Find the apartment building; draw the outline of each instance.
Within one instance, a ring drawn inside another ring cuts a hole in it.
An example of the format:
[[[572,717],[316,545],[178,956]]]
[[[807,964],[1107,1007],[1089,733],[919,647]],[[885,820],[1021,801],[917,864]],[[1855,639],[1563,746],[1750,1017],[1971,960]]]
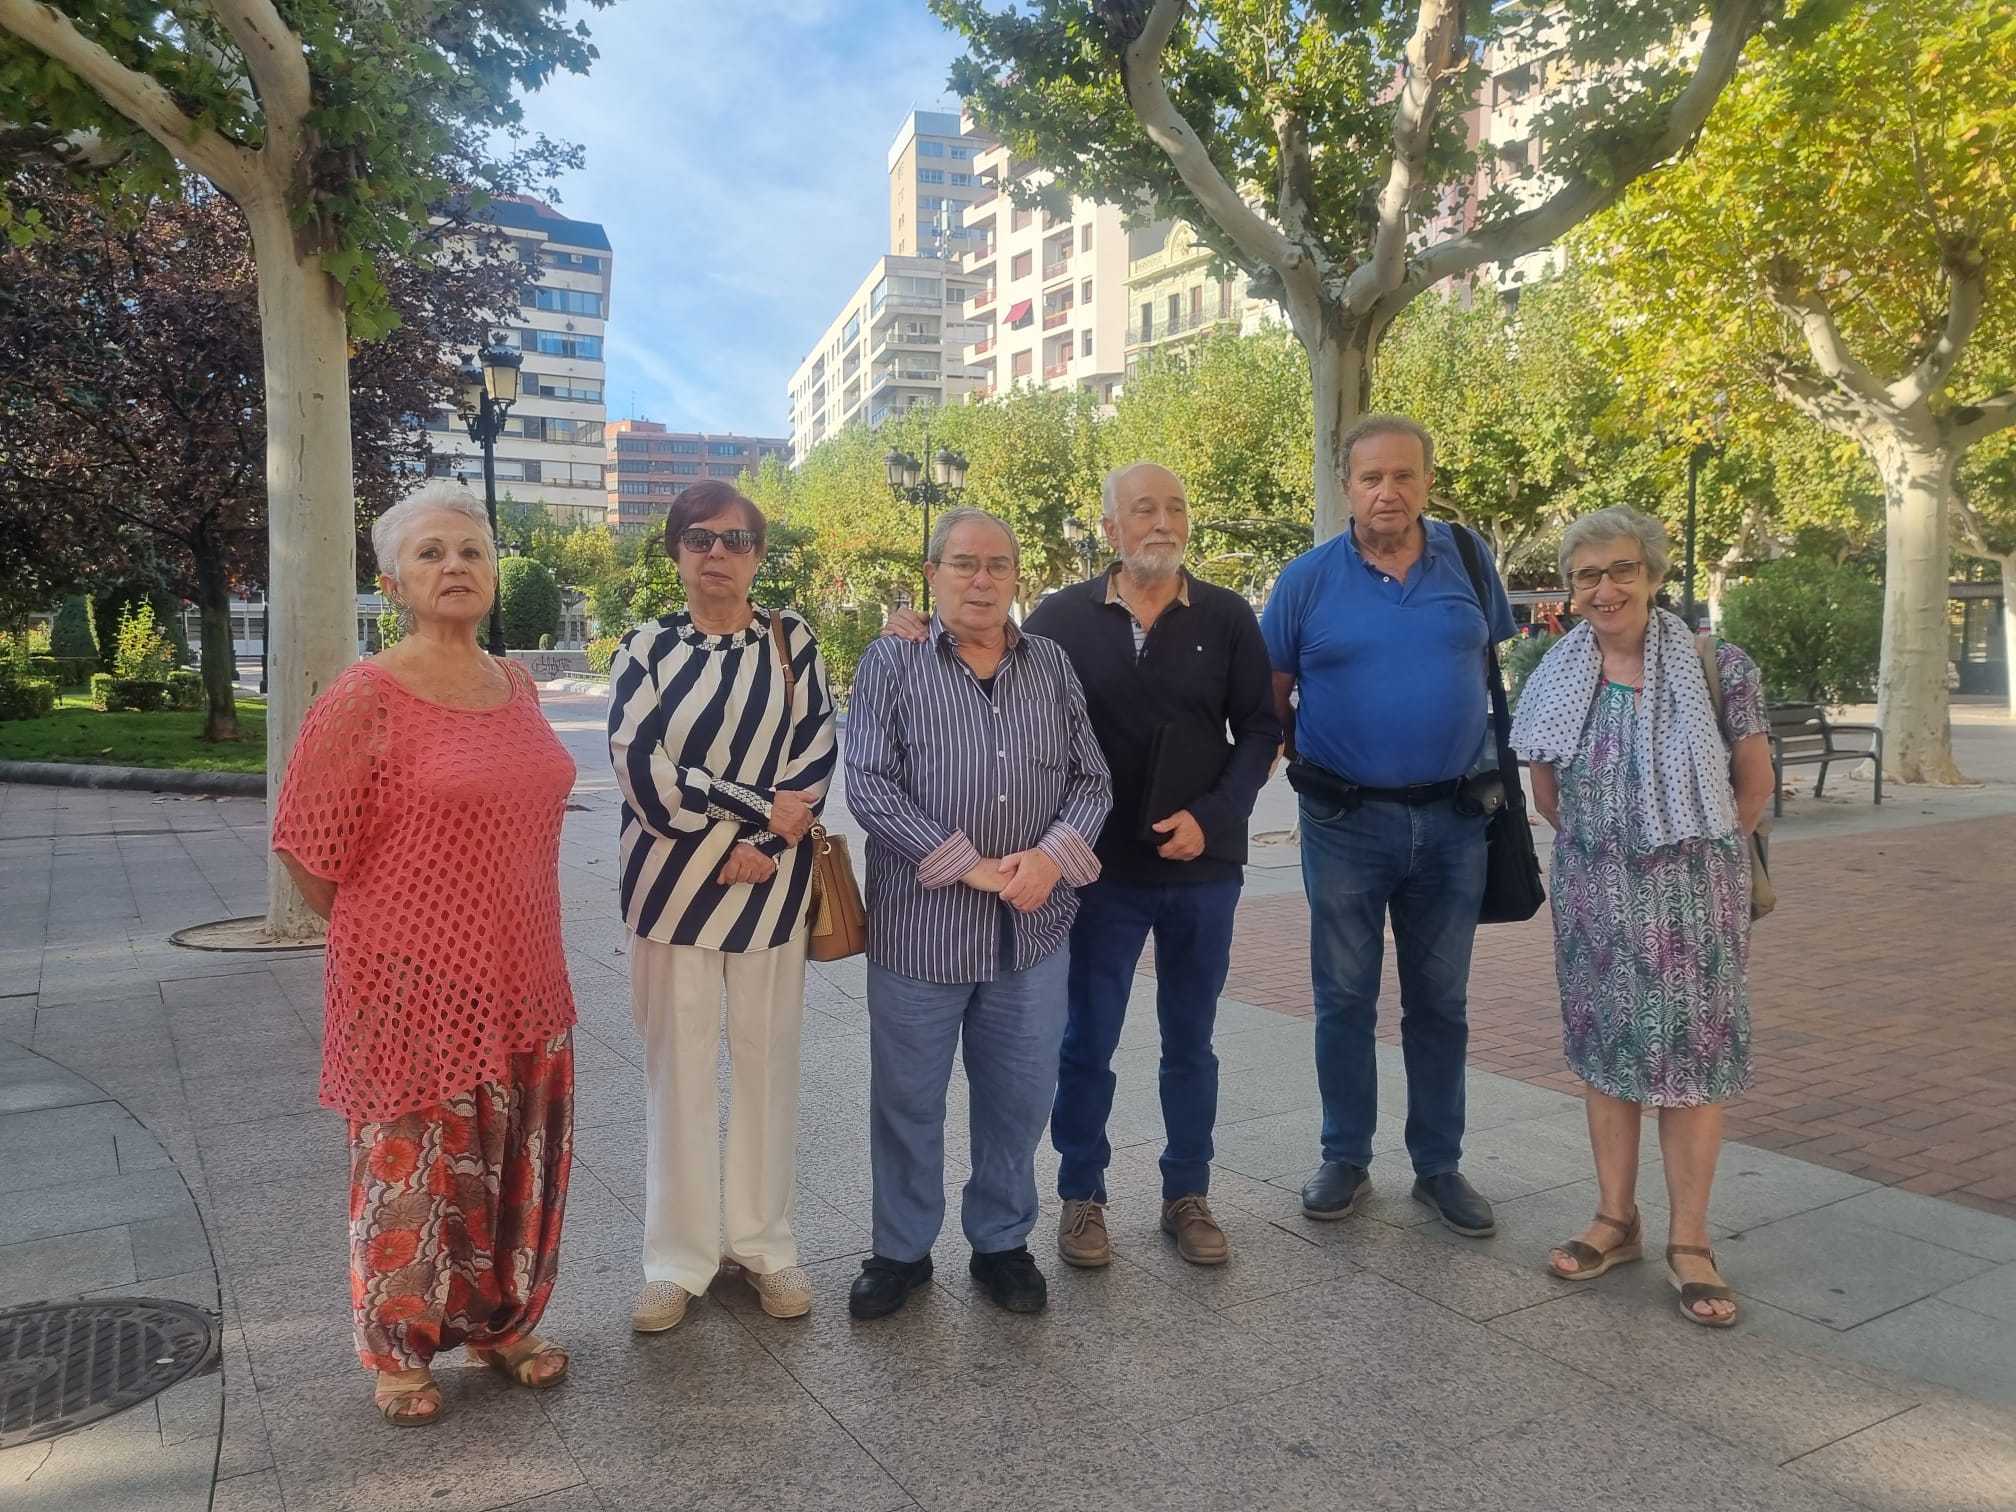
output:
[[[890,229],[889,250],[895,256],[943,259],[963,251],[970,236],[963,223],[967,208],[981,192],[977,156],[993,143],[993,138],[956,113],[912,111],[899,130],[888,152]]]
[[[1010,192],[1017,184],[1035,187],[1049,176],[1015,160],[1004,145],[989,145],[979,158],[983,192],[964,210],[968,244],[960,266],[976,287],[966,302],[968,324],[978,328],[963,355],[974,378],[970,392],[982,397],[1020,385],[1085,388],[1111,404],[1124,374],[1128,261],[1127,239],[1121,209],[1076,198],[1061,212],[1015,204]]]
[[[1131,379],[1144,355],[1185,349],[1213,330],[1251,331],[1270,319],[1280,319],[1276,305],[1250,295],[1243,273],[1220,277],[1213,271],[1214,253],[1197,238],[1194,228],[1184,220],[1164,220],[1128,231],[1127,320],[1124,373]]]
[[[499,498],[542,505],[557,524],[602,522],[607,509],[604,481],[606,367],[603,347],[610,301],[613,249],[601,224],[569,219],[536,199],[508,196],[491,203],[482,217],[510,235],[526,274],[519,305],[508,325],[508,340],[523,353],[519,398],[507,416],[504,435],[497,441],[495,466]],[[480,490],[483,459],[453,410],[443,410],[428,421],[434,452],[428,468],[431,475],[463,477]]]
[[[756,471],[765,457],[788,458],[789,443],[785,438],[672,432],[661,423],[625,418],[607,424],[607,489],[604,519],[610,527],[626,531],[659,530],[672,500],[687,486],[704,478],[734,479]]]
[[[885,254],[872,267],[794,374],[789,389],[791,419],[790,454],[794,467],[819,443],[853,423],[875,424],[922,404],[943,404],[965,396],[979,381],[964,357],[979,332],[968,311],[974,283],[955,260]]]

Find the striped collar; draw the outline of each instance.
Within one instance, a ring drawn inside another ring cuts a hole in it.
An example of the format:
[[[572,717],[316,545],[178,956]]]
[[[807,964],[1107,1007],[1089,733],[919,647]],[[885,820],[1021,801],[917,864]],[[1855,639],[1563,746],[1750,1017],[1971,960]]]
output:
[[[930,620],[930,632],[932,644],[943,647],[956,653],[959,643],[956,633],[948,628],[934,610]],[[1023,640],[1023,633],[1011,616],[1004,624],[1005,638],[1004,657],[1014,652]]]

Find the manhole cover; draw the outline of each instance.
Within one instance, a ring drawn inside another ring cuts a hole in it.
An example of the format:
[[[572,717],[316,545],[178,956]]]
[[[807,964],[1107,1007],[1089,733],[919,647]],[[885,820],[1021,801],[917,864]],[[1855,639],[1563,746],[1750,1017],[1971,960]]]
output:
[[[0,1450],[54,1437],[109,1416],[160,1393],[208,1363],[217,1341],[212,1317],[199,1308],[172,1301],[133,1299],[32,1306],[0,1311]]]

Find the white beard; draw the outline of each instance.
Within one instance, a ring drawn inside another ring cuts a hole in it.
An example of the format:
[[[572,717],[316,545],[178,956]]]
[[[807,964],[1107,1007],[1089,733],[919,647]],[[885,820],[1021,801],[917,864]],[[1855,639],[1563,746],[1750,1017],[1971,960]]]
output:
[[[1158,583],[1173,577],[1181,569],[1183,556],[1182,549],[1172,546],[1147,547],[1137,553],[1122,557],[1123,565],[1130,576],[1143,583]]]

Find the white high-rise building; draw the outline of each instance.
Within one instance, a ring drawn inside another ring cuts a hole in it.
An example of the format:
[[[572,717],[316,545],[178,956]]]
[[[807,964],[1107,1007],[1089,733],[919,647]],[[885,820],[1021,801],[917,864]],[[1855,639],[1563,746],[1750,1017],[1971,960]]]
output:
[[[504,196],[491,204],[481,217],[512,237],[527,275],[519,306],[508,323],[509,341],[523,353],[519,398],[510,411],[495,449],[498,499],[542,506],[556,523],[602,524],[605,516],[605,337],[610,305],[612,251],[602,225],[568,219],[536,199]],[[431,475],[464,477],[479,492],[482,486],[482,456],[451,409],[430,419],[434,452],[428,463]]]

